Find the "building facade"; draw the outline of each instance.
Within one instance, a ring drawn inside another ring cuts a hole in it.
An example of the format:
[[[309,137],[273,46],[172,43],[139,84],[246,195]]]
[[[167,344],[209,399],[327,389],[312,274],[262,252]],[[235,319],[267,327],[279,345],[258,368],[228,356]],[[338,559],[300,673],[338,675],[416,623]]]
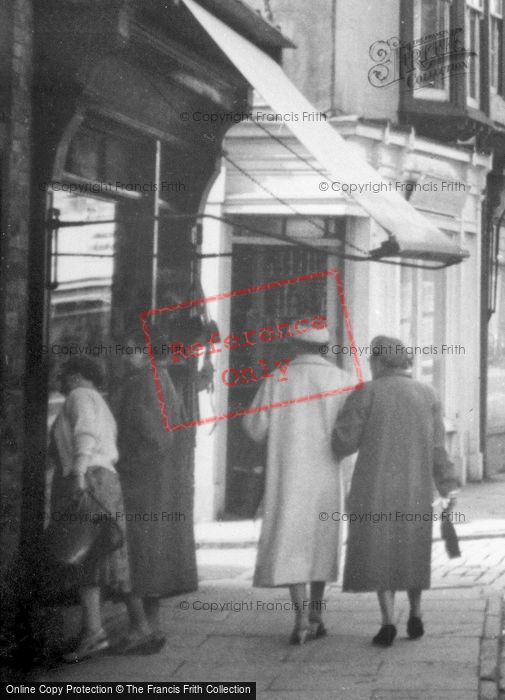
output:
[[[199,274],[197,217],[212,181],[218,173],[221,143],[229,124],[188,122],[186,113],[248,108],[249,85],[179,0],[135,2],[1,0],[0,5],[0,127],[2,247],[1,277],[2,467],[2,573],[10,566],[17,551],[35,582],[45,508],[47,431],[62,399],[54,382],[61,362],[73,354],[98,355],[106,366],[109,393],[120,375],[125,330],[139,319],[139,312],[192,296]],[[286,41],[274,27],[242,3],[203,1],[202,5],[277,60]],[[14,588],[3,576],[3,587]]]
[[[344,254],[376,248],[381,228],[346,196],[346,183],[329,182],[330,190],[322,189],[316,161],[291,134],[289,122],[295,115],[280,115],[258,100],[255,117],[235,126],[227,135],[222,173],[209,197],[208,210],[232,219],[232,224],[206,224],[204,242],[207,251],[226,255],[203,276],[204,292],[238,288],[267,280],[270,267],[278,274],[340,266],[357,346],[365,347],[376,333],[392,333],[413,348],[415,377],[434,383],[444,403],[448,445],[463,483],[503,469],[503,370],[502,331],[503,247],[499,223],[502,180],[501,144],[503,43],[501,3],[430,0],[370,2],[319,2],[294,4],[285,0],[272,0],[267,4],[274,20],[298,48],[283,52],[283,66],[287,74],[314,105],[314,118],[326,118],[342,136],[352,142],[371,165],[418,210],[470,253],[462,264],[438,270],[339,259],[289,252],[289,247],[269,237],[283,230],[305,240],[321,238],[321,228],[340,240]],[[209,435],[201,428],[202,459],[206,456],[205,493],[197,491],[200,517],[211,518],[220,513],[247,514],[247,468],[244,476],[243,454],[235,454],[233,445],[243,440],[239,427],[229,420]],[[232,302],[220,310],[217,323],[226,330],[243,311]],[[219,386],[214,400],[226,408],[231,397]],[[335,360],[351,370],[352,362],[341,350]],[[253,454],[250,467],[254,469],[262,457]],[[325,299],[325,305],[332,304],[338,317],[338,304]]]

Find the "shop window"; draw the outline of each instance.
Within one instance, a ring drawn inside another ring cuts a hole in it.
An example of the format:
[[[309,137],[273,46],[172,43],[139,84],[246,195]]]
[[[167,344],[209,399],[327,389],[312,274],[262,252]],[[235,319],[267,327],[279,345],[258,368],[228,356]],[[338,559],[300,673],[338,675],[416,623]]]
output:
[[[117,139],[111,138],[105,138],[103,144],[103,174],[106,181],[110,180],[114,181],[118,180],[123,181],[123,179],[127,181],[130,179],[130,167],[129,158],[130,154],[126,148],[124,143]]]
[[[472,107],[476,108],[480,108],[481,72],[481,55],[483,7],[483,0],[467,0],[466,5],[466,32],[465,42],[466,48],[470,53],[469,60],[470,64],[467,74],[467,104]]]
[[[116,202],[56,191],[52,194],[52,206],[58,210],[60,221],[96,222],[88,226],[62,227],[52,236],[51,275],[52,288],[49,315],[49,343],[48,348],[52,373],[49,406],[49,419],[54,418],[62,399],[57,392],[56,376],[62,362],[73,354],[94,355],[106,361],[111,355],[107,349],[111,342],[111,308],[114,273],[114,257],[116,245],[116,223],[95,223],[101,220],[108,221],[116,219]]]
[[[97,134],[89,131],[79,131],[72,140],[67,157],[66,170],[73,174],[89,180],[96,181],[100,180],[100,142]]]
[[[329,265],[326,253],[293,245],[289,246],[262,233],[281,236],[285,235],[302,240],[328,238],[341,240],[344,246],[345,230],[345,218],[297,217],[241,216],[235,219],[236,225],[233,229],[232,288],[236,290],[254,287],[260,284],[274,282],[328,269]],[[333,331],[337,330],[336,342],[342,343],[343,322],[334,279],[322,278],[302,284],[283,285],[263,293],[239,295],[232,298],[229,329],[220,329],[222,335],[239,335],[247,330],[262,328],[323,314],[327,316]],[[227,446],[226,512],[236,517],[252,517],[254,513],[250,509],[250,492],[251,476],[259,465],[264,466],[264,453],[243,432],[240,421],[230,421],[228,425]],[[287,348],[283,341],[275,341],[267,344],[256,344],[251,347],[241,347],[230,354],[230,366],[239,371],[243,368],[257,366],[260,359],[272,367],[274,361],[286,357]],[[249,406],[257,389],[255,384],[239,385],[228,390],[228,411],[241,410]]]
[[[502,63],[503,59],[502,47],[503,41],[503,0],[491,0],[490,5],[490,36],[489,40],[490,52],[490,87],[492,92],[497,93],[502,93],[503,69]]]
[[[488,327],[487,405],[487,431],[489,469],[503,471],[503,453],[505,426],[505,413],[503,409],[505,398],[505,229],[501,229],[500,239],[497,243],[498,247],[497,254],[494,263],[494,273],[492,281],[494,292],[491,301],[490,308],[493,312],[490,317]]]
[[[132,160],[143,165],[146,151],[145,142],[131,142],[91,128],[84,127],[77,132],[70,145],[64,170],[70,175],[90,181],[108,183],[113,191],[118,181],[124,185],[119,188],[123,194],[138,191],[146,191],[134,185],[142,182],[135,174],[132,167]]]
[[[414,97],[433,100],[448,100],[450,84],[449,71],[444,70],[446,60],[445,51],[437,52],[437,40],[425,38],[437,35],[442,38],[439,45],[443,46],[445,40],[443,37],[448,35],[450,27],[450,14],[451,0],[415,0],[414,7],[414,24],[413,38],[416,44],[412,49],[416,55],[418,77],[425,76],[427,77],[419,82],[420,87],[414,90]]]
[[[441,365],[440,360],[442,343],[444,342],[445,276],[443,272],[431,270],[419,270],[411,268],[401,268],[401,298],[400,339],[409,347],[414,361],[414,375],[417,379],[433,384],[441,393],[442,389]]]
[[[491,303],[492,314],[489,323],[488,354],[488,360],[491,367],[499,368],[503,376],[505,372],[505,230],[502,229],[500,239],[498,243],[498,254],[496,258],[493,280],[494,291]]]

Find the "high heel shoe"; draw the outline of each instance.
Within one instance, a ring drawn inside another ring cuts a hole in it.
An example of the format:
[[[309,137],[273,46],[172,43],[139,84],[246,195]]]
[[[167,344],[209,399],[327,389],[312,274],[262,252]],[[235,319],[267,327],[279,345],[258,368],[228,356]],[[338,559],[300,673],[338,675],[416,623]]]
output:
[[[292,645],[297,645],[302,646],[307,642],[313,639],[313,637],[310,628],[299,628],[295,627],[293,630],[289,639],[289,643]]]
[[[386,624],[381,627],[377,635],[375,635],[372,641],[373,644],[381,646],[388,647],[392,645],[394,641],[397,631],[395,626],[391,624]]]
[[[409,638],[413,640],[418,639],[423,636],[424,632],[424,628],[422,620],[418,617],[412,616],[408,619],[407,626],[407,631]]]
[[[310,631],[313,639],[321,638],[327,635],[327,630],[322,621],[311,621],[310,624]]]

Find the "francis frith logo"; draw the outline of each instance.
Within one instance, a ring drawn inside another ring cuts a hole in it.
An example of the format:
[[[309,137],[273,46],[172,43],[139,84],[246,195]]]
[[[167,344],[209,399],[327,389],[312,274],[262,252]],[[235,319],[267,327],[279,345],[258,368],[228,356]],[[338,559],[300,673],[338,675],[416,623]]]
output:
[[[382,88],[397,82],[402,81],[409,92],[422,88],[433,88],[442,87],[447,76],[464,73],[472,69],[472,59],[476,56],[475,52],[466,50],[463,41],[463,28],[457,28],[450,31],[445,30],[408,42],[403,42],[397,37],[374,42],[369,49],[369,54],[374,64],[368,72],[368,80],[373,87]]]

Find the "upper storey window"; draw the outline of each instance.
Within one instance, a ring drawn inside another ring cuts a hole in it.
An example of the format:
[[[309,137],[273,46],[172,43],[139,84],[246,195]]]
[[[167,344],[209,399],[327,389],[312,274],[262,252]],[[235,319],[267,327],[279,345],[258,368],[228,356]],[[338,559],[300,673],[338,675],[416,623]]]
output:
[[[414,38],[423,68],[423,74],[433,76],[414,92],[415,97],[425,99],[440,100],[449,100],[450,77],[449,72],[445,70],[445,51],[438,51],[437,46],[447,40],[450,29],[450,12],[451,0],[415,0],[414,7]]]
[[[502,47],[503,43],[503,0],[490,0],[490,36],[489,40],[490,56],[490,64],[489,68],[490,76],[490,87],[492,92],[497,93],[502,93],[503,69],[502,67],[503,57]]]
[[[466,14],[465,23],[466,47],[469,52],[469,66],[467,74],[467,104],[472,107],[480,108],[481,74],[481,54],[484,0],[466,0]]]
[[[401,92],[401,108],[405,115],[419,115],[423,114],[444,115],[453,119],[464,117],[483,122],[488,118],[505,124],[505,0],[402,0],[398,60],[400,79],[404,81],[404,88]],[[470,122],[465,126],[461,121],[462,133],[467,134]],[[419,123],[423,131],[426,126]],[[432,130],[431,124],[425,131]]]

